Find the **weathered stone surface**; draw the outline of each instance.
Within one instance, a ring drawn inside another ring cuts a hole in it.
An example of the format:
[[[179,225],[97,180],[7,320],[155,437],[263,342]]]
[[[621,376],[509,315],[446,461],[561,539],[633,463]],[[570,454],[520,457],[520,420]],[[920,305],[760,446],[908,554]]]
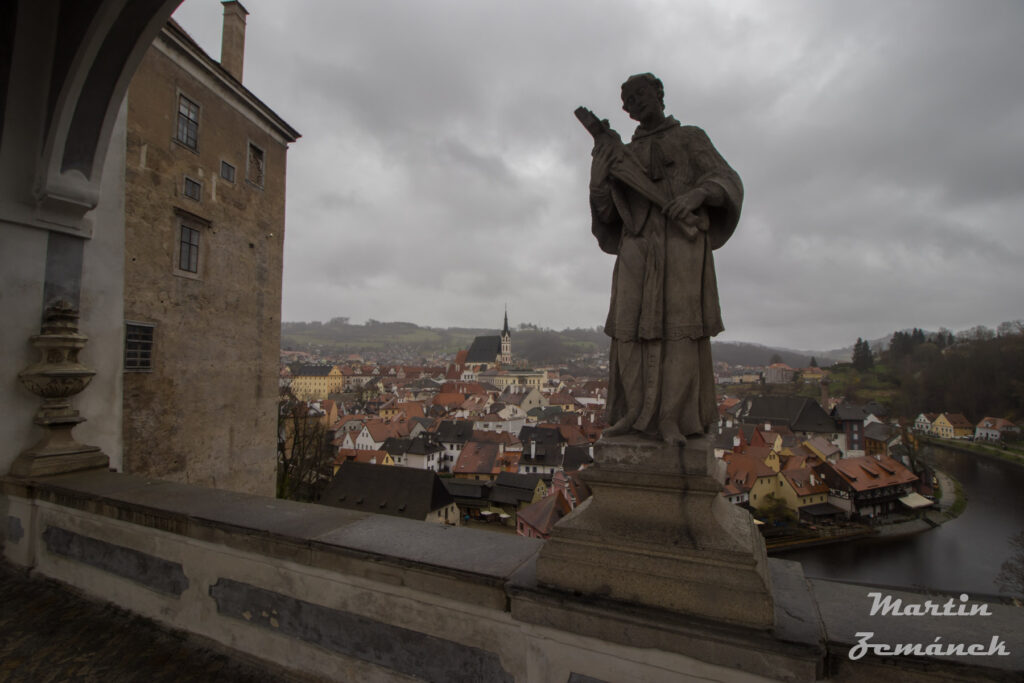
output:
[[[677,611],[681,613],[764,629],[772,628],[774,616],[764,545],[748,514],[725,501],[719,494],[721,486],[708,472],[711,464],[710,445],[706,438],[691,440],[684,449],[650,440],[623,437],[599,442],[595,448],[596,465],[582,473],[594,495],[556,526],[553,535],[542,550],[537,563],[537,579],[542,585]]]
[[[311,643],[346,656],[353,657],[427,681],[477,683],[481,681],[512,683],[513,676],[503,668],[499,658],[494,653],[386,623],[355,614],[296,599],[292,597],[233,580],[221,578],[208,591],[216,603],[218,613],[279,633]]]
[[[86,564],[128,579],[162,593],[179,596],[188,588],[189,582],[180,563],[168,561],[158,557],[132,549],[89,537],[58,527],[50,526],[43,532],[42,537],[49,552]]]

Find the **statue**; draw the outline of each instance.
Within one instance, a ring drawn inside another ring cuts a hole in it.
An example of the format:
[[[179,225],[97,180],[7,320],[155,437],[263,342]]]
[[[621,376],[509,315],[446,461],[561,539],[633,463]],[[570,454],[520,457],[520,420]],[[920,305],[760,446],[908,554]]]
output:
[[[592,230],[602,250],[617,256],[613,274],[611,304],[604,332],[612,337],[606,437],[637,433],[659,438],[671,445],[685,445],[687,436],[706,434],[717,415],[710,338],[723,330],[712,253],[729,239],[738,221],[744,192],[740,178],[718,153],[702,129],[684,125],[664,113],[664,89],[661,81],[650,73],[631,76],[622,86],[623,109],[639,124],[630,143],[624,145],[614,131],[584,108],[575,114],[595,137],[590,186]]]

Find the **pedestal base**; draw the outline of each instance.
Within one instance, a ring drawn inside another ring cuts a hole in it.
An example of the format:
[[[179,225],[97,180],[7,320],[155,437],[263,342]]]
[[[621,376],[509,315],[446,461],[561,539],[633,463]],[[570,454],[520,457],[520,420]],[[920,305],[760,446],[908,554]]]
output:
[[[538,557],[538,581],[545,586],[571,592],[596,595],[758,629],[770,629],[773,624],[773,609],[764,543],[748,514],[722,498],[720,482],[711,474],[715,464],[708,438],[692,439],[684,449],[634,437],[620,437],[600,441],[595,447],[595,465],[581,474],[594,495],[558,524]]]

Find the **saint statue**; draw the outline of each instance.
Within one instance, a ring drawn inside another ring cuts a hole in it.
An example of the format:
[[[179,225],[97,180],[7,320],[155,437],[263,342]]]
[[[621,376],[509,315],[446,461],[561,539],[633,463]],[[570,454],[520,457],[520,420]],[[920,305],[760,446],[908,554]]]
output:
[[[617,256],[613,274],[611,301],[605,331],[612,339],[606,437],[637,433],[658,438],[672,445],[685,445],[687,436],[706,434],[717,417],[710,338],[723,330],[712,251],[725,244],[736,227],[744,194],[739,176],[718,153],[702,129],[684,125],[664,113],[664,89],[661,81],[650,73],[631,76],[621,88],[623,108],[639,124],[630,143],[622,144],[617,134],[582,107],[576,114],[595,136],[590,187],[592,229],[602,250]]]

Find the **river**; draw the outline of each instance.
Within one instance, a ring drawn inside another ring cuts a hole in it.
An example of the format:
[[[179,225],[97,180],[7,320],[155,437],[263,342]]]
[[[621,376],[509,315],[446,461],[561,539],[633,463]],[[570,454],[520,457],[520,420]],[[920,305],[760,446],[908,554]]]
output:
[[[784,559],[800,561],[807,576],[883,585],[938,589],[945,592],[965,592],[972,595],[993,595],[999,592],[994,580],[1002,565],[1013,553],[1008,539],[1024,529],[1024,468],[996,458],[975,455],[934,446],[926,446],[925,459],[960,481],[968,499],[966,510],[961,516],[936,528],[910,536],[891,538],[873,537],[845,543],[784,553],[778,556]]]

